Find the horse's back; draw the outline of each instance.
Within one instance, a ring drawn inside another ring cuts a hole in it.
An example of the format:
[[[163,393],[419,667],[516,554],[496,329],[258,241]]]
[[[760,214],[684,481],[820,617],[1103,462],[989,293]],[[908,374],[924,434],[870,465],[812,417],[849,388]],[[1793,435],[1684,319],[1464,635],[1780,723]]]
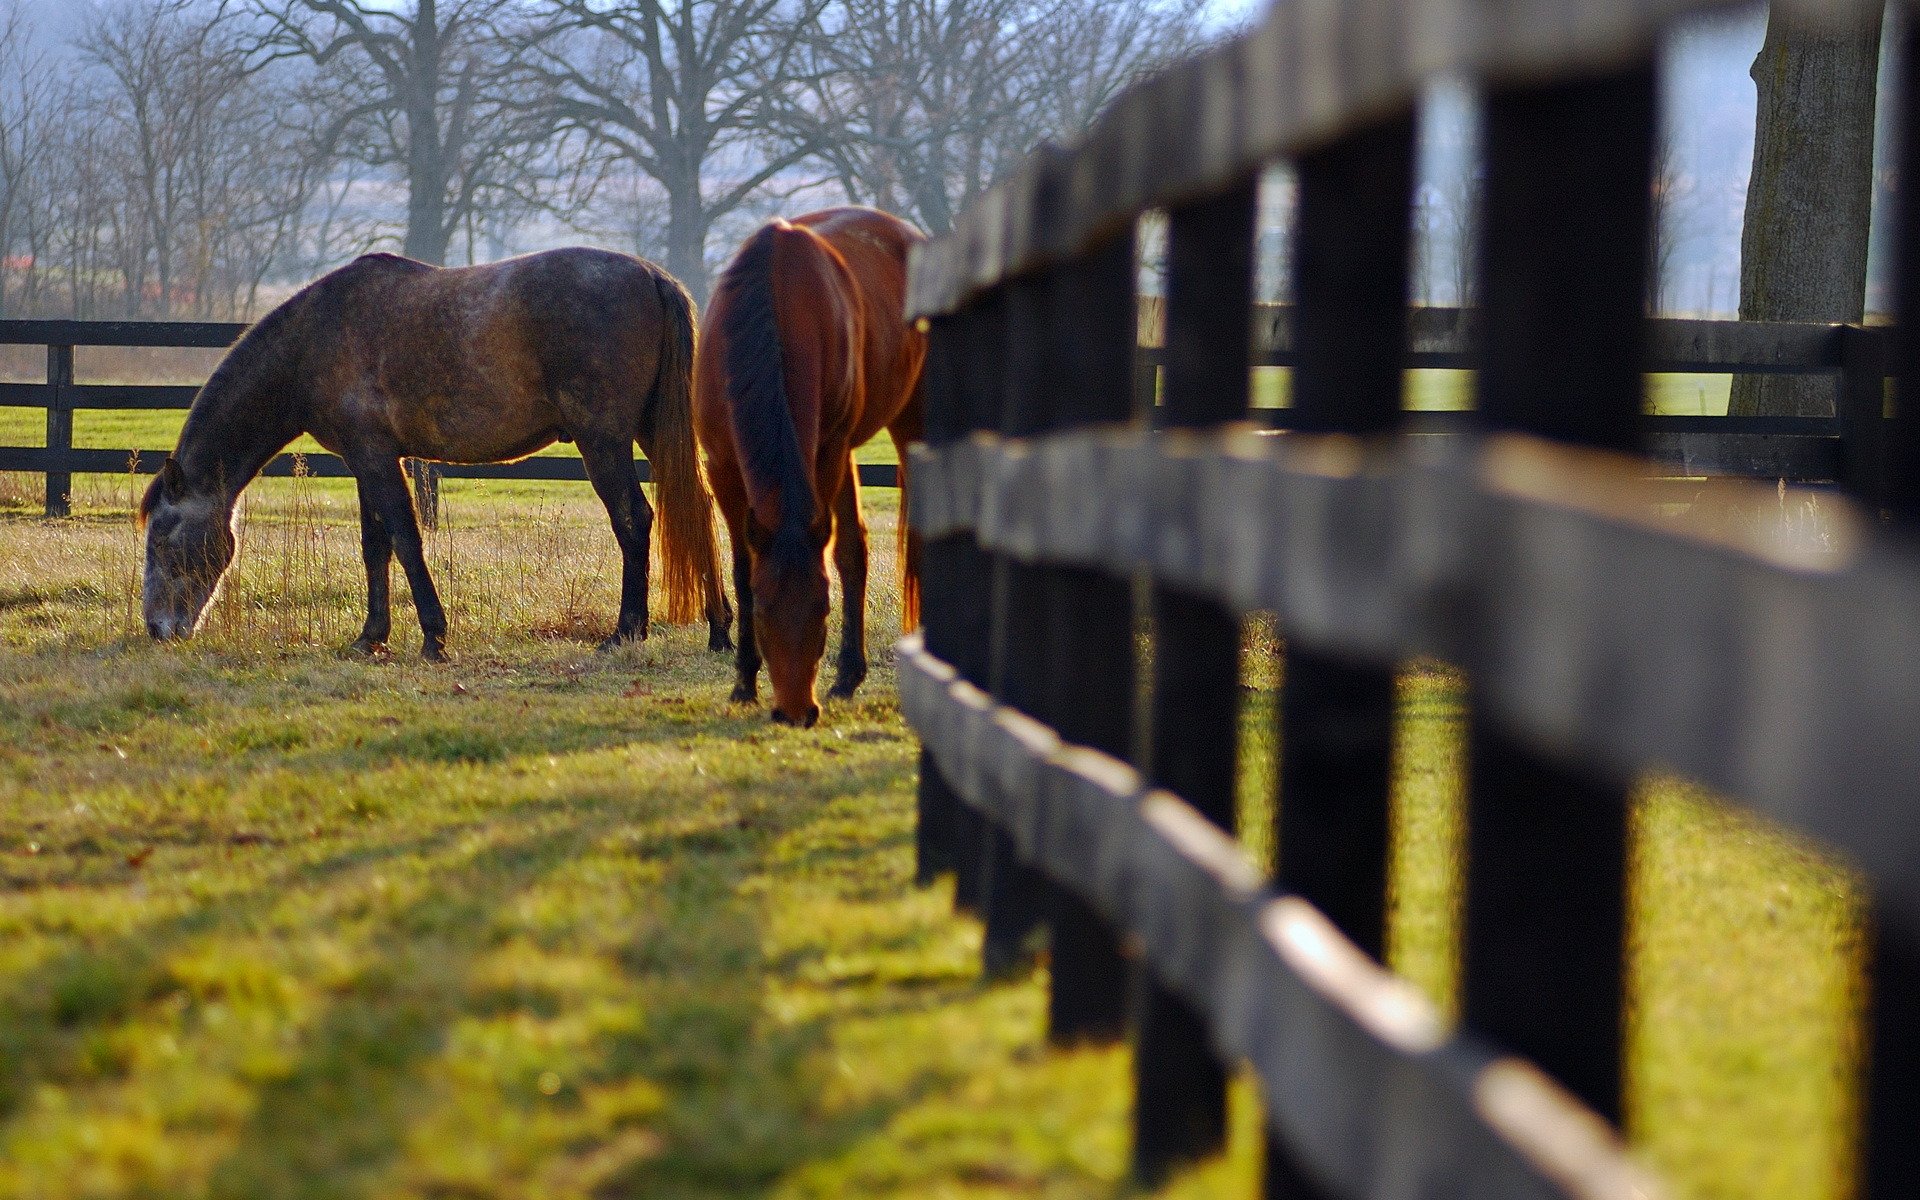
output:
[[[904,319],[908,256],[912,246],[925,240],[924,235],[906,220],[880,210],[861,206],[843,206],[806,214],[792,222],[818,234],[840,254],[858,290],[864,338],[863,375],[867,394],[854,436],[857,445],[895,422],[902,410],[914,402],[925,355],[925,337],[910,327]]]
[[[438,268],[390,253],[362,256],[327,279],[338,324],[335,395],[348,406],[326,425],[344,425],[366,410],[356,396],[379,395],[378,412],[407,453],[459,462],[484,462],[519,457],[563,436],[577,438],[584,429],[631,437],[639,427],[641,405],[662,365],[664,339],[692,340],[688,306],[671,302],[679,285],[657,267],[633,256],[589,248],[563,248],[470,267]]]

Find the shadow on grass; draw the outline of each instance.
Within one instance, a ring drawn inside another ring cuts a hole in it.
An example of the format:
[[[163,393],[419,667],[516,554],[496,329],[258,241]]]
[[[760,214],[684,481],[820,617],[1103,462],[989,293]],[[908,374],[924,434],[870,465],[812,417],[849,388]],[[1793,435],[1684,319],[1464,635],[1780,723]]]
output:
[[[895,1110],[918,1099],[935,1080],[914,1080],[882,1101],[831,1113],[819,1111],[828,1029],[823,1020],[782,1023],[767,1016],[762,914],[738,886],[781,830],[763,823],[718,847],[707,830],[659,840],[648,852],[668,867],[652,890],[641,934],[618,958],[623,979],[638,999],[639,1019],[604,1038],[582,1084],[643,1080],[659,1087],[665,1102],[646,1123],[645,1151],[598,1181],[594,1194],[659,1197],[747,1196],[763,1192],[793,1168],[815,1157],[835,1154],[882,1127]],[[520,1009],[552,1016],[560,1004],[537,987],[504,992],[468,987],[470,968],[500,937],[491,918],[548,875],[622,827],[615,814],[499,845],[432,879],[429,894],[386,919],[373,942],[392,945],[305,1038],[300,1062],[260,1092],[254,1117],[212,1177],[209,1194],[220,1197],[381,1195],[435,1098],[422,1073],[459,1021]],[[551,1097],[530,1086],[497,1100],[532,1121],[540,1108],[578,1102],[569,1091]],[[416,1164],[405,1169],[410,1185],[429,1195],[493,1194],[491,1190],[423,1177]]]

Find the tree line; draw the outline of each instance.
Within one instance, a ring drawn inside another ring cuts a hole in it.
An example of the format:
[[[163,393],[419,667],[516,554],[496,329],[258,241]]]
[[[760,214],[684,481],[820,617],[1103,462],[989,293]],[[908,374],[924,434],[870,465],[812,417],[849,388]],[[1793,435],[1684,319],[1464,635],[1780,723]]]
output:
[[[497,258],[528,236],[584,235],[659,260],[703,297],[714,258],[743,227],[796,202],[851,200],[894,210],[935,232],[1040,141],[1079,133],[1127,83],[1190,51],[1203,35],[1203,0],[407,0],[102,0],[68,43],[37,36],[22,0],[0,0],[0,314],[219,319],[253,314],[268,285],[307,279],[366,249],[387,247],[436,264]]]

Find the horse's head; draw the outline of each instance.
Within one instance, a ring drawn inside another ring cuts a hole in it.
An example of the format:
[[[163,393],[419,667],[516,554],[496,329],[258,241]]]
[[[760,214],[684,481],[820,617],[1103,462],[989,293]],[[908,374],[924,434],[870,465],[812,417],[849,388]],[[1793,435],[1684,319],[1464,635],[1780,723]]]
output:
[[[142,499],[140,517],[146,527],[146,550],[143,586],[143,613],[149,634],[157,640],[189,637],[197,628],[236,552],[237,540],[233,525],[233,502],[221,489],[192,487],[176,460],[170,456]]]
[[[752,582],[755,633],[774,692],[773,721],[809,728],[817,722],[821,711],[815,693],[816,678],[825,647],[830,602],[825,560],[825,537],[809,533],[803,538],[790,531],[753,557]]]

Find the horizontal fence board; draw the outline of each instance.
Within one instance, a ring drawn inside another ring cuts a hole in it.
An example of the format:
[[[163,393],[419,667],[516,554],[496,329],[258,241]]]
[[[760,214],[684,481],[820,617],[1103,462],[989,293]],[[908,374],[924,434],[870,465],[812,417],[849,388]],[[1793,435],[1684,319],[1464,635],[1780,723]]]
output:
[[[6,319],[0,321],[0,344],[180,348],[225,348],[232,345],[250,326],[244,323],[165,321],[121,321]]]
[[[66,391],[68,407],[78,410],[184,410],[190,408],[200,390],[199,386],[177,385],[100,385],[80,384]]]
[[[158,471],[170,452],[166,450],[142,450],[76,449],[61,453],[41,448],[0,448],[0,471],[31,472],[63,471],[78,474],[152,474]],[[437,464],[437,472],[442,478],[556,481],[587,481],[582,460],[571,457],[534,457],[507,464]],[[290,477],[296,473],[296,459],[303,464],[304,474],[319,478],[342,478],[352,476],[343,461],[331,454],[296,455],[283,453],[270,461],[261,474],[268,477]],[[898,469],[890,464],[860,464],[858,473],[863,486],[897,487]],[[637,459],[634,466],[642,483],[651,479],[646,460]]]
[[[1269,1120],[1324,1186],[1354,1196],[1580,1197],[1584,1200],[1626,1200],[1645,1193],[1645,1181],[1601,1122],[1536,1073],[1463,1035],[1447,1036],[1441,1018],[1412,987],[1381,969],[1304,901],[1272,894],[1238,845],[1184,802],[1164,791],[1151,791],[1128,765],[1083,747],[1066,746],[1047,728],[994,702],[926,652],[917,635],[899,645],[901,706],[956,794],[1005,828],[1022,854],[1130,934],[1160,979],[1202,1013],[1222,1056],[1251,1063],[1263,1086]]]
[[[1649,56],[1657,33],[1681,16],[1733,7],[1731,0],[1375,0],[1273,4],[1258,26],[1130,88],[1075,144],[1033,157],[964,211],[949,234],[915,247],[907,301],[909,317],[953,312],[978,290],[1081,252],[1132,223],[1140,213],[1220,192],[1272,161],[1406,111],[1426,83],[1449,72],[1500,83],[1597,74]],[[1804,1],[1795,7],[1818,19],[1856,7],[1860,0]]]
[[[1649,373],[1760,374],[1836,374],[1842,369],[1843,324],[1809,322],[1769,322],[1686,318],[1651,318],[1645,368]],[[1439,306],[1416,306],[1409,309],[1407,366],[1447,369],[1473,369],[1478,310]],[[1293,305],[1264,303],[1254,306],[1254,341],[1260,366],[1291,366],[1293,359]],[[1157,363],[1163,318],[1160,297],[1145,297],[1142,303],[1142,341],[1149,347],[1150,361]],[[1873,335],[1891,337],[1890,327],[1868,327]]]
[[[976,529],[985,547],[1021,558],[1152,573],[1158,580],[1248,611],[1275,611],[1286,634],[1312,646],[1388,663],[1426,655],[1462,665],[1500,722],[1556,755],[1585,758],[1625,773],[1670,768],[1845,851],[1876,878],[1908,920],[1920,920],[1920,814],[1911,803],[1911,781],[1920,778],[1920,555],[1870,538],[1864,518],[1837,497],[1723,482],[1685,514],[1664,511],[1671,493],[1645,487],[1643,463],[1516,438],[1419,439],[1372,450],[1352,440],[1234,433],[1211,437],[1106,430],[1009,444],[984,436],[915,457],[911,511],[923,537]]]

